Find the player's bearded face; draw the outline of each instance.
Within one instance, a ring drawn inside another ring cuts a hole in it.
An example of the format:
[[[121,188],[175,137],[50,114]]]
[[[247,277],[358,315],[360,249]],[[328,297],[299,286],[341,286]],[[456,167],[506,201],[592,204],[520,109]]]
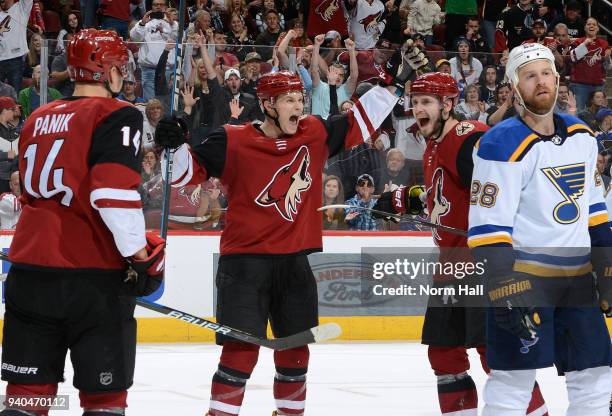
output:
[[[274,109],[276,110],[278,117],[278,121],[284,134],[288,135],[292,135],[296,133],[298,126],[299,120],[303,113],[304,108],[303,93],[296,91],[276,97]]]
[[[414,117],[416,118],[416,122],[422,135],[427,138],[436,135],[441,127],[441,119],[440,115],[441,111],[441,104],[440,99],[436,96],[419,94],[421,95],[412,95],[411,100]]]
[[[524,65],[519,69],[518,74],[519,85],[517,86],[525,105],[529,111],[539,115],[543,115],[549,112],[555,102],[557,91],[556,83],[557,78],[551,67],[549,62],[544,60],[537,60]]]

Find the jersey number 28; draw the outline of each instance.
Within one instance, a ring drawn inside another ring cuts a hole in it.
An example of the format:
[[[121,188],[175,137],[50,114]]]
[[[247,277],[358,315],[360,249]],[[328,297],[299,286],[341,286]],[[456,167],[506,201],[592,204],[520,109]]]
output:
[[[42,169],[40,173],[38,192],[33,189],[32,178],[34,173],[34,169],[38,144],[32,144],[27,147],[24,156],[27,162],[25,176],[25,188],[28,194],[36,198],[50,198],[59,193],[65,193],[61,200],[61,205],[69,206],[73,197],[73,191],[63,183],[63,168],[56,168],[52,170],[53,165],[58,154],[64,142],[64,139],[57,139],[54,142],[46,158]],[[52,189],[48,189],[49,179],[52,172],[53,184]]]

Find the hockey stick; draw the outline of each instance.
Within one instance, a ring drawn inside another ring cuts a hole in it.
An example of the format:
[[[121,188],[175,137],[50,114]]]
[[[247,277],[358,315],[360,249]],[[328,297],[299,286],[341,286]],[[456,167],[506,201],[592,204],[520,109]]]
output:
[[[172,308],[154,303],[147,302],[141,299],[137,299],[136,303],[140,306],[157,312],[169,317],[198,326],[237,340],[269,348],[275,350],[282,350],[294,348],[313,343],[321,342],[338,337],[343,332],[337,323],[328,323],[320,325],[287,337],[271,339],[261,338],[233,328],[200,318]]]
[[[175,47],[175,54],[173,86],[171,96],[170,115],[177,111],[180,93],[179,83],[182,72],[183,56],[183,40],[185,16],[185,0],[180,0],[179,5],[179,21],[178,34]],[[168,230],[170,205],[170,200],[172,177],[174,149],[165,149],[166,162],[165,171],[166,182],[164,189],[164,197],[162,205],[162,216],[160,230],[160,236],[166,240]]]
[[[407,215],[393,214],[365,207],[356,206],[345,204],[332,204],[323,206],[317,209],[317,211],[323,211],[327,209],[353,209],[365,211],[381,215],[385,217],[395,218],[395,219],[427,226],[451,233],[463,236],[467,236],[467,231],[456,228],[434,223],[426,220],[411,217]]]
[[[235,339],[241,341],[277,350],[282,350],[294,348],[313,343],[322,342],[338,337],[342,332],[340,326],[335,323],[328,323],[320,325],[287,337],[273,339],[261,338],[236,329],[188,314],[179,310],[155,303],[145,301],[140,298],[136,298],[136,304],[142,307],[159,313],[172,318],[210,330]],[[0,260],[9,261],[8,255],[0,252]],[[0,274],[0,281],[6,281],[6,274]]]

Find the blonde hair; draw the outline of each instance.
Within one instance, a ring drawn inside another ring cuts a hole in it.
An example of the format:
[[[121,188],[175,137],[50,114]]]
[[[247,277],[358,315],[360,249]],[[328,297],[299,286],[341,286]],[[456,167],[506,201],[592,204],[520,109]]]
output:
[[[31,37],[28,45],[29,49],[28,51],[26,61],[27,59],[27,64],[31,67],[33,67],[40,63],[40,54],[34,50],[33,45],[34,38],[36,37],[40,38],[42,44],[43,41],[43,37],[37,33],[33,33]]]
[[[163,112],[163,107],[162,103],[159,99],[151,98],[147,103],[145,108],[145,112],[148,120],[150,117],[150,115],[152,111],[158,108],[162,110]]]

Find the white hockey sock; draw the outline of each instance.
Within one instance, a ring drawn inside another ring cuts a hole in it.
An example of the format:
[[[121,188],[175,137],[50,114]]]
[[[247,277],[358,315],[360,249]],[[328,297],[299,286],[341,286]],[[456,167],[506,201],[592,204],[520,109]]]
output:
[[[531,397],[536,375],[536,370],[512,370],[508,371],[496,370],[492,370],[486,382],[483,393],[483,397],[485,405],[482,416],[525,416]]]

